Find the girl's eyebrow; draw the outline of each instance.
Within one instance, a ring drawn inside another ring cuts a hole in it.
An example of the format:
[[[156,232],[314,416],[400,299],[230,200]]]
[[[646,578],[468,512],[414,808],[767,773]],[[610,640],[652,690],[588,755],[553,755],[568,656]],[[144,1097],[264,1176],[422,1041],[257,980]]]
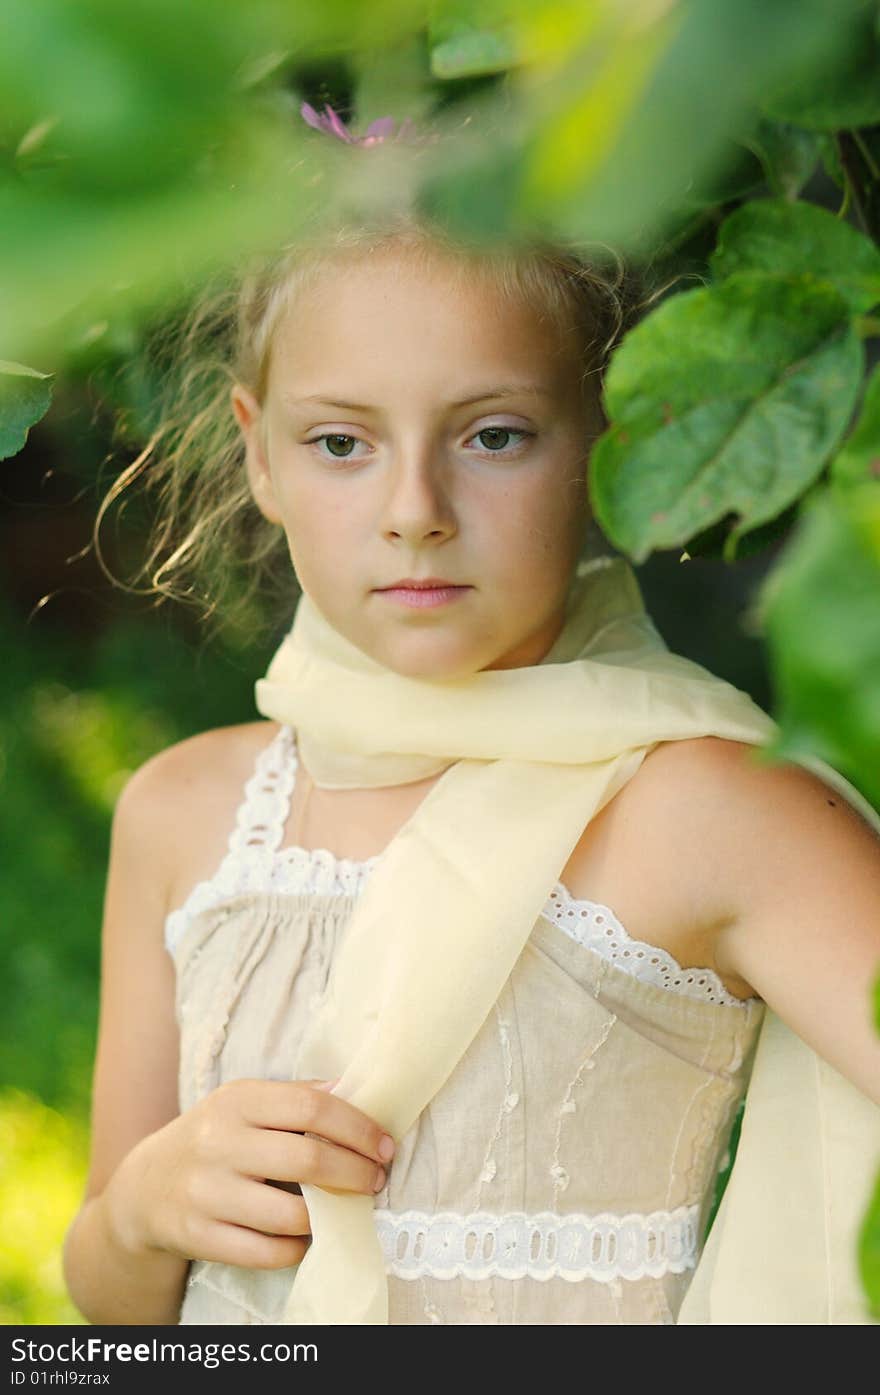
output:
[[[504,397],[525,396],[551,397],[553,394],[543,385],[536,383],[510,384],[482,388],[474,394],[447,404],[451,408],[467,406],[481,401]],[[286,395],[282,398],[290,407],[312,403],[365,413],[380,410],[368,404],[360,404],[328,397],[318,394],[314,394],[297,399]]]

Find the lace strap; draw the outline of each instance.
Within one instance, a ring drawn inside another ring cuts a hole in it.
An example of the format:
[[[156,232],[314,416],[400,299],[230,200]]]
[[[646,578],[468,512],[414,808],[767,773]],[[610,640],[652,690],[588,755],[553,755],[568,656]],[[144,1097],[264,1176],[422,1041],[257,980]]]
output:
[[[279,848],[290,807],[290,802],[295,780],[297,764],[291,727],[281,726],[278,732],[257,757],[253,773],[245,786],[243,799],[236,813],[236,821],[228,843],[229,851],[235,853],[250,847],[262,847],[268,852],[274,852]]]

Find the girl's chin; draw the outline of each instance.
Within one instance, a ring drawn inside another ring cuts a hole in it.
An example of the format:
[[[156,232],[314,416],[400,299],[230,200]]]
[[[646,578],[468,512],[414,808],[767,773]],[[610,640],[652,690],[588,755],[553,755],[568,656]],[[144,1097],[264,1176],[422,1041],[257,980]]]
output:
[[[379,652],[373,652],[372,656],[380,663],[403,676],[438,681],[451,681],[471,676],[493,661],[478,651],[479,646],[468,646],[460,641],[456,643],[453,636],[436,634],[411,634],[397,637],[394,642],[382,645]]]

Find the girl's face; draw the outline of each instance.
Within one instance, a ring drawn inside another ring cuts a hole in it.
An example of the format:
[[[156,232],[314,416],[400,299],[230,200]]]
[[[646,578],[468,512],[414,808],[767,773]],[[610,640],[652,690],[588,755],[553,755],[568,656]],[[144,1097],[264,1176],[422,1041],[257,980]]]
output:
[[[384,665],[406,676],[442,679],[539,662],[562,629],[566,593],[590,523],[585,474],[589,444],[600,428],[592,392],[581,387],[581,361],[575,338],[502,296],[485,274],[461,268],[440,254],[425,266],[386,250],[322,267],[314,283],[299,291],[277,325],[263,406],[241,385],[232,389],[232,407],[245,438],[250,486],[264,517],[283,526],[297,578],[325,618],[353,644]],[[441,580],[456,589],[415,595],[388,588],[410,580]]]

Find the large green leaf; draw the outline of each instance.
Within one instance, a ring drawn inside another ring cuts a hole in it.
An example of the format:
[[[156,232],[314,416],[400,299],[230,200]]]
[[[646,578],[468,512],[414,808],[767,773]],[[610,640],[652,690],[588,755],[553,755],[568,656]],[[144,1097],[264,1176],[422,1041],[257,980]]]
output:
[[[92,191],[100,200],[112,193],[155,187],[189,169],[213,142],[231,137],[242,100],[235,76],[260,28],[246,6],[231,6],[222,25],[205,0],[179,5],[170,0],[134,0],[122,6],[111,0],[81,0],[74,6],[63,0],[5,0],[0,65],[3,116],[6,129],[21,136],[49,116],[57,121],[49,138],[49,148],[63,157],[52,172],[53,187]]]
[[[877,366],[869,379],[864,394],[859,418],[853,430],[830,466],[832,482],[845,487],[872,479],[880,480],[880,366]]]
[[[800,753],[816,753],[848,776],[873,804],[880,808],[880,496],[879,482],[869,482],[844,491],[822,489],[806,502],[796,532],[760,591],[756,612],[769,640],[769,657],[781,733],[772,750],[784,758],[795,758]]]
[[[722,223],[716,250],[711,259],[711,267],[716,277],[722,279],[743,271],[804,275],[832,283],[855,311],[866,311],[880,301],[880,251],[871,240],[827,211],[811,203],[779,200],[755,200],[741,207]]]
[[[51,362],[61,321],[79,309],[96,320],[127,310],[161,306],[164,296],[174,300],[194,279],[213,270],[226,259],[275,246],[298,228],[307,201],[282,164],[297,146],[273,121],[255,121],[239,125],[235,160],[215,167],[213,172],[151,192],[103,203],[86,191],[75,197],[53,187],[36,192],[11,181],[0,184],[0,317],[10,350],[17,357]],[[316,167],[314,145],[297,132],[303,170]]]
[[[639,563],[654,549],[680,545],[730,512],[740,515],[724,553],[730,557],[741,534],[775,517],[816,479],[847,425],[862,376],[863,350],[845,302],[832,287],[806,279],[739,274],[716,286],[677,295],[666,301],[629,334],[615,354],[606,379],[606,404],[612,425],[595,446],[590,469],[591,498],[598,522],[614,543]]]
[[[44,416],[49,407],[51,396],[51,376],[21,364],[8,361],[0,360],[0,459],[5,459],[17,453],[25,443],[29,428]]]
[[[872,125],[880,121],[880,38],[878,34],[876,0],[863,0],[855,15],[848,15],[845,23],[838,27],[838,41],[843,41],[844,47],[835,65],[817,79],[816,72],[807,72],[793,81],[781,85],[763,104],[767,114],[805,128],[830,131]]]

